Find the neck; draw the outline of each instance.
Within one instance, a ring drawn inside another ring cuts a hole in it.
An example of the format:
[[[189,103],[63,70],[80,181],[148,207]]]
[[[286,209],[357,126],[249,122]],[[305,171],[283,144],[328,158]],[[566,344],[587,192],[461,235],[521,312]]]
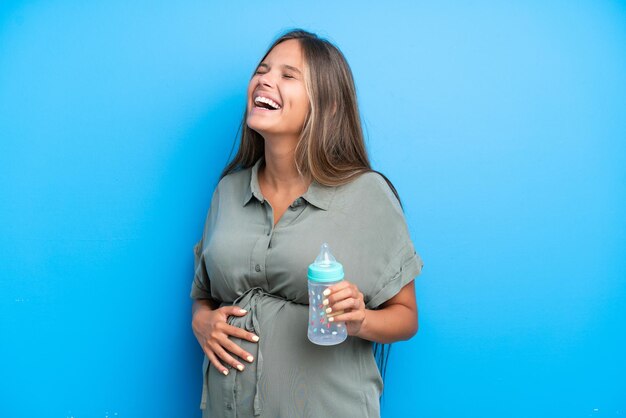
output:
[[[263,179],[263,183],[275,192],[305,192],[311,182],[299,174],[295,163],[295,144],[298,141],[269,141],[265,139],[265,164],[260,173]]]

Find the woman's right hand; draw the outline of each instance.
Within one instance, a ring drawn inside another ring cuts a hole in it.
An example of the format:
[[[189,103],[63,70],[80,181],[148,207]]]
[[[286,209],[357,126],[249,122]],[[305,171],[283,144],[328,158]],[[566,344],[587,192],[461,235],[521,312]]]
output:
[[[195,336],[210,362],[221,373],[227,376],[228,370],[223,364],[227,364],[240,371],[245,368],[240,359],[250,362],[254,360],[252,355],[230,340],[230,336],[258,343],[258,336],[241,328],[227,324],[228,315],[242,317],[248,312],[236,306],[229,306],[213,309],[209,300],[195,300],[192,309],[192,328]]]

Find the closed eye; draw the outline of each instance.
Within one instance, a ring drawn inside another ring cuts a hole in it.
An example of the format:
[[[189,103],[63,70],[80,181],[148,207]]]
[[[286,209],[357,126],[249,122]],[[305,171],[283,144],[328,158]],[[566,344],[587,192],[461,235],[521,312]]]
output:
[[[256,68],[256,70],[254,74],[257,75],[264,74],[268,72],[269,70],[268,64],[262,63]]]

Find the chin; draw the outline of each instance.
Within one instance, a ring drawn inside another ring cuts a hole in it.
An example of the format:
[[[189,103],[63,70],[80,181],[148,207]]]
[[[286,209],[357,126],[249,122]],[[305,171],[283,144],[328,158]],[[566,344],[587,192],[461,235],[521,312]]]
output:
[[[253,116],[247,118],[246,123],[247,127],[255,131],[260,134],[265,130],[263,125],[265,125],[259,121]]]

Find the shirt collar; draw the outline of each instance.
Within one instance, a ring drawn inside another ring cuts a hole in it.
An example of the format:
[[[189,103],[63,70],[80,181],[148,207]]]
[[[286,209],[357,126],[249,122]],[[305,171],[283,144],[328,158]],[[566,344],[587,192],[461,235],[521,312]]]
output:
[[[335,191],[335,187],[324,186],[315,181],[313,181],[306,192],[302,196],[306,201],[316,207],[325,211],[329,209]],[[261,192],[258,180],[258,171],[264,159],[260,158],[250,170],[250,180],[244,194],[243,206],[247,205],[253,197],[263,204],[265,200]]]
[[[306,192],[302,196],[307,202],[325,211],[329,209],[333,196],[335,192],[336,188],[322,185],[315,181],[313,181]]]
[[[250,181],[246,184],[249,184],[244,194],[244,198],[243,205],[247,205],[254,196],[259,202],[263,203],[265,199],[262,194],[260,188],[258,181],[258,171],[264,159],[260,158],[252,167],[250,171]]]

